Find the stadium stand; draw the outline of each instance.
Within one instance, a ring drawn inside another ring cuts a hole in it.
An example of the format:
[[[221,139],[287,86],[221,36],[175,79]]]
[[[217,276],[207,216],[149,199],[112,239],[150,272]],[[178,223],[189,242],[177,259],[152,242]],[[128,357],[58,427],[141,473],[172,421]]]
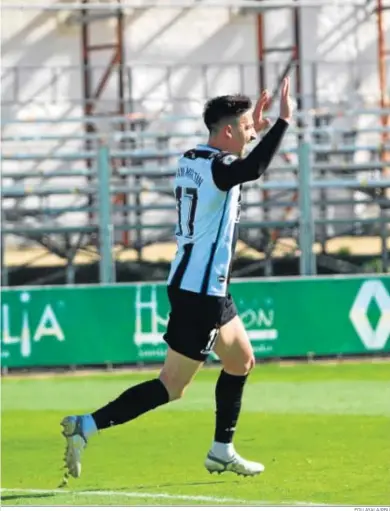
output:
[[[129,16],[124,6],[107,9],[94,8],[98,3],[86,2],[79,8],[60,9],[61,4],[37,3],[31,23],[39,26],[54,18],[60,31],[73,31],[72,39],[80,41],[83,61],[74,66],[5,65],[2,70],[2,251],[2,284],[72,282],[78,281],[81,267],[100,266],[100,274],[85,279],[107,281],[120,278],[109,270],[113,263],[136,264],[131,278],[151,277],[151,265],[141,266],[146,261],[168,261],[174,252],[173,242],[175,207],[170,182],[177,158],[186,148],[203,140],[207,135],[201,121],[201,105],[210,96],[221,91],[221,75],[255,98],[258,86],[272,86],[276,97],[281,79],[288,73],[292,76],[297,104],[297,123],[290,131],[272,167],[264,179],[245,188],[239,254],[247,260],[237,267],[236,276],[279,273],[274,261],[300,259],[299,272],[362,273],[377,268],[385,272],[389,267],[390,106],[386,94],[389,77],[384,36],[384,9],[381,2],[366,2],[363,12],[377,18],[378,60],[369,66],[378,65],[379,79],[372,96],[358,88],[366,68],[360,63],[352,62],[346,72],[343,64],[308,62],[302,55],[301,26],[304,7],[289,7],[287,16],[292,18],[292,45],[287,47],[284,37],[279,39],[280,47],[266,45],[265,20],[272,11],[269,2],[238,2],[234,15],[253,19],[257,30],[257,61],[249,63],[225,62],[218,63],[130,64],[126,61],[124,35],[126,26],[147,8],[136,6]],[[322,80],[329,73],[341,77],[342,71],[355,77],[355,89],[348,94],[337,89],[330,99]],[[111,43],[96,38],[93,26],[109,20],[114,29]],[[63,97],[64,83],[68,86],[77,78],[80,82],[80,98]],[[94,54],[104,51],[112,57],[106,67],[94,64]],[[192,9],[184,1],[180,16]],[[196,94],[190,90],[190,80],[196,81]],[[273,105],[269,116],[274,119],[277,108]],[[17,28],[13,37],[17,39],[23,31]],[[159,13],[157,2],[149,8]],[[28,267],[36,268],[27,278]],[[275,55],[274,60],[267,63],[268,55]]]

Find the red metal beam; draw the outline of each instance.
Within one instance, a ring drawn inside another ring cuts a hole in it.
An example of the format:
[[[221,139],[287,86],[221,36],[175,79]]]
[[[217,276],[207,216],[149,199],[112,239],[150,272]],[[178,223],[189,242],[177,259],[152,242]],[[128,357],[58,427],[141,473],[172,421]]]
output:
[[[95,101],[92,108],[96,108],[96,100],[99,99],[106,86],[109,79],[115,67],[118,63],[119,57],[119,53],[117,49],[116,49],[111,58],[103,75],[100,79],[96,89],[93,95],[93,98]]]
[[[112,43],[91,44],[90,29],[93,22],[90,17],[87,9],[82,11],[82,24],[81,28],[82,42],[83,76],[84,106],[84,114],[88,116],[99,115],[106,115],[98,110],[99,99],[103,93],[111,76],[116,72],[118,77],[117,84],[117,105],[116,110],[111,113],[111,115],[124,115],[125,111],[124,94],[124,60],[123,33],[124,27],[123,14],[120,8],[120,0],[118,0],[118,11],[109,14],[116,17],[116,24],[115,31]],[[92,82],[92,77],[93,67],[92,60],[94,52],[98,52],[113,49],[111,57],[105,70],[94,88]],[[127,201],[126,195],[122,194],[113,199],[115,204],[126,205]],[[90,133],[96,131],[95,123],[85,123],[85,132]],[[129,246],[129,236],[127,232],[123,232],[122,239],[125,246]],[[87,150],[92,150],[92,140],[85,140],[85,146]],[[118,126],[121,131],[125,131],[125,121]],[[88,168],[92,167],[94,161],[88,160],[87,163]],[[123,223],[127,223],[126,213],[123,213]],[[127,161],[122,159],[120,163],[123,167]],[[83,0],[83,4],[88,4],[89,0]],[[116,162],[112,161],[113,169],[115,167]],[[89,197],[89,204],[94,198]],[[121,149],[124,143],[125,142],[121,142]]]
[[[377,0],[377,16],[378,38],[378,58],[379,76],[380,98],[380,107],[383,109],[389,107],[388,90],[386,67],[386,55],[389,51],[386,47],[385,22],[384,21],[384,7],[383,0]],[[381,123],[383,128],[388,128],[390,125],[390,115],[386,114],[381,116]],[[383,146],[390,141],[390,137],[388,132],[383,132],[381,135],[381,141]],[[384,161],[390,161],[390,152],[383,149],[381,155]],[[390,169],[384,167],[383,172],[387,175],[389,175]]]
[[[259,85],[260,90],[264,90],[266,88],[265,75],[265,61],[264,56],[265,58],[264,35],[264,21],[263,14],[259,13],[256,17],[257,41],[257,48],[259,68]]]
[[[280,76],[278,78],[276,86],[272,94],[272,100],[276,97],[280,89],[283,80],[295,66],[295,79],[296,93],[298,100],[298,109],[302,107],[301,90],[300,61],[300,16],[299,7],[294,7],[292,13],[293,33],[294,41],[291,47],[282,46],[278,47],[267,47],[265,43],[265,31],[264,14],[260,12],[256,17],[257,52],[259,67],[259,87],[262,91],[267,85],[265,59],[265,55],[270,52],[274,53],[278,52],[282,53],[291,52],[291,56]],[[280,231],[277,229],[268,230],[272,243],[275,243],[280,235]],[[269,192],[266,190],[262,190],[262,201],[269,201]],[[291,163],[292,160],[290,155],[284,153],[283,158],[287,163]],[[288,206],[284,211],[285,218],[293,208]],[[292,201],[297,201],[298,195],[295,191]],[[268,210],[265,207],[264,212],[266,218]]]

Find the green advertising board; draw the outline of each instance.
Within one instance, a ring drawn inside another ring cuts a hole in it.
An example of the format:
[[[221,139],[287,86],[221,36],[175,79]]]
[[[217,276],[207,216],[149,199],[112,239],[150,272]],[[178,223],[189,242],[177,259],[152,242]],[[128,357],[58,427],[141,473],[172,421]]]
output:
[[[142,283],[127,285],[59,287],[6,289],[2,291],[1,344],[1,363],[7,367],[19,367],[158,362],[163,360],[167,347],[162,337],[167,323],[169,308],[165,285],[161,283]],[[232,282],[231,291],[258,358],[318,355],[378,354],[390,351],[390,276],[347,277],[292,279],[273,279],[238,281]]]

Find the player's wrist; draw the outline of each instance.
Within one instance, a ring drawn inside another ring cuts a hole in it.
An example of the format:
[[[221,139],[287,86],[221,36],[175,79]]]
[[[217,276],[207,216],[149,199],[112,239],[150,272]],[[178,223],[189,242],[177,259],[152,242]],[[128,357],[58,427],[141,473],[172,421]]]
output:
[[[279,117],[279,121],[280,120],[288,125],[290,124],[292,119],[290,118],[292,117],[284,116],[280,115]]]

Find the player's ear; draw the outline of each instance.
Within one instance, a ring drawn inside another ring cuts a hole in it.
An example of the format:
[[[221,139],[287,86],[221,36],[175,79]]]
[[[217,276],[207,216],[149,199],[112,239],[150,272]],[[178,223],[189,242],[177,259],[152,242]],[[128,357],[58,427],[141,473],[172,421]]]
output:
[[[229,124],[225,126],[224,130],[227,137],[227,138],[231,139],[233,136],[233,129],[232,125]]]

